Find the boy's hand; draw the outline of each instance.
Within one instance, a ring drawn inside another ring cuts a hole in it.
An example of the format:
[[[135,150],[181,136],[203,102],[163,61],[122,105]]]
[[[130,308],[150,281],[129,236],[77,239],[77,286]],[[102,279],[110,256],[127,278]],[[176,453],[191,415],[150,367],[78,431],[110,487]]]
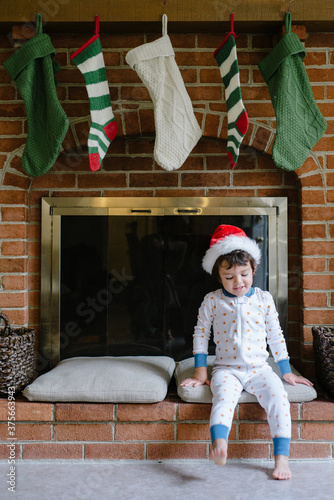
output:
[[[313,386],[313,383],[307,379],[301,376],[298,376],[292,373],[287,373],[283,375],[283,379],[289,383],[290,384],[294,386],[297,384],[303,384],[309,386]]]
[[[191,386],[195,387],[207,384],[208,385],[210,385],[210,382],[207,378],[205,381],[194,378],[189,378],[182,381],[180,385],[184,387]]]
[[[194,377],[183,380],[180,385],[184,387],[191,386],[196,387],[202,385],[206,385],[204,384],[210,385],[210,381],[208,380],[207,373],[207,368],[205,367],[198,367],[200,368],[196,368],[193,376]]]

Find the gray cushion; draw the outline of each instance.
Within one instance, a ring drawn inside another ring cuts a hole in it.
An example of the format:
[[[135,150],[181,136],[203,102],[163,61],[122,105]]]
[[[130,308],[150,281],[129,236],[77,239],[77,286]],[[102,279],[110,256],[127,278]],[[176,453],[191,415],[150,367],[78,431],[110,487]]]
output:
[[[165,356],[129,356],[127,357],[79,357],[62,360],[54,369],[42,375],[24,389],[23,394],[30,401],[104,402],[127,403],[152,403],[162,401],[166,396],[169,383],[175,368],[175,363],[172,358]]]
[[[181,387],[181,383],[184,379],[192,377],[194,370],[194,358],[188,358],[178,363],[175,371],[175,375],[177,384],[177,393],[182,400],[187,402],[206,403],[212,403],[212,393],[210,388],[208,385],[204,385],[196,387]],[[317,397],[317,393],[313,387],[309,387],[303,384],[296,384],[296,387],[289,384],[283,380],[283,384],[288,395],[289,402],[305,402],[313,400]],[[239,403],[252,402],[257,402],[256,397],[252,394],[242,391],[239,399]],[[207,360],[208,368],[208,377],[210,379],[215,356],[208,356]],[[268,362],[274,371],[276,373],[280,376],[279,370],[273,358],[269,356]],[[300,373],[291,365],[292,372],[300,376]]]

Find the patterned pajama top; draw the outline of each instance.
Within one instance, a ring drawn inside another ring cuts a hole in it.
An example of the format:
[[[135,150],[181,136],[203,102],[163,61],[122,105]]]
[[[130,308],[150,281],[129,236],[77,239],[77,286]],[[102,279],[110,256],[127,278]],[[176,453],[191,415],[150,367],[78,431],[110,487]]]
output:
[[[267,291],[252,287],[247,294],[241,297],[233,296],[224,290],[219,289],[206,295],[199,310],[198,320],[194,333],[194,347],[195,367],[206,366],[206,360],[208,352],[208,345],[211,334],[211,326],[213,326],[213,334],[216,347],[216,358],[214,364],[215,368],[221,367],[239,369],[247,367],[264,366],[269,355],[267,344],[269,345],[274,359],[278,366],[282,375],[291,372],[286,344],[279,322],[278,315],[272,295]]]

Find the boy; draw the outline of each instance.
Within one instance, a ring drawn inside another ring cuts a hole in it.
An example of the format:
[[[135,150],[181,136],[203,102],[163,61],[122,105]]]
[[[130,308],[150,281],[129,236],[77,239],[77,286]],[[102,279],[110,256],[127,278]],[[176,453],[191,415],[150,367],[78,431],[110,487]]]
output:
[[[290,405],[281,380],[273,371],[266,361],[269,354],[266,347],[268,343],[284,380],[293,385],[301,383],[309,386],[313,385],[310,381],[291,372],[286,345],[278,320],[278,316],[272,296],[269,292],[252,287],[254,273],[261,258],[261,252],[256,242],[246,236],[243,230],[231,225],[220,225],[213,234],[210,245],[203,259],[203,269],[214,276],[221,284],[222,288],[206,295],[199,310],[198,320],[194,335],[194,347],[195,369],[193,377],[182,381],[181,386],[196,386],[210,384],[213,396],[210,424],[212,447],[209,458],[219,465],[225,465],[227,456],[227,444],[235,407],[243,389],[256,396],[259,403],[266,411],[274,446],[275,466],[273,473],[274,479],[289,479],[291,475],[288,463],[291,428]],[[206,356],[212,326],[216,347],[216,357],[213,368],[211,382],[207,378]]]

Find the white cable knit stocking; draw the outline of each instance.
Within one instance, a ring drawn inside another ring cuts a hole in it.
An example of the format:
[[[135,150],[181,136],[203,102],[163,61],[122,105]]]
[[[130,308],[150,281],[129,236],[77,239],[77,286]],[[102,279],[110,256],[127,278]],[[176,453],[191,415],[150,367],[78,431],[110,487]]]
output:
[[[200,138],[202,134],[193,111],[193,107],[178,67],[175,61],[175,54],[169,37],[167,33],[167,16],[163,15],[163,36],[156,41],[142,45],[130,51],[126,56],[127,63],[135,70],[149,91],[154,107],[154,112],[156,132],[156,137],[154,151],[154,158],[157,163],[166,170],[170,171],[180,168]]]

